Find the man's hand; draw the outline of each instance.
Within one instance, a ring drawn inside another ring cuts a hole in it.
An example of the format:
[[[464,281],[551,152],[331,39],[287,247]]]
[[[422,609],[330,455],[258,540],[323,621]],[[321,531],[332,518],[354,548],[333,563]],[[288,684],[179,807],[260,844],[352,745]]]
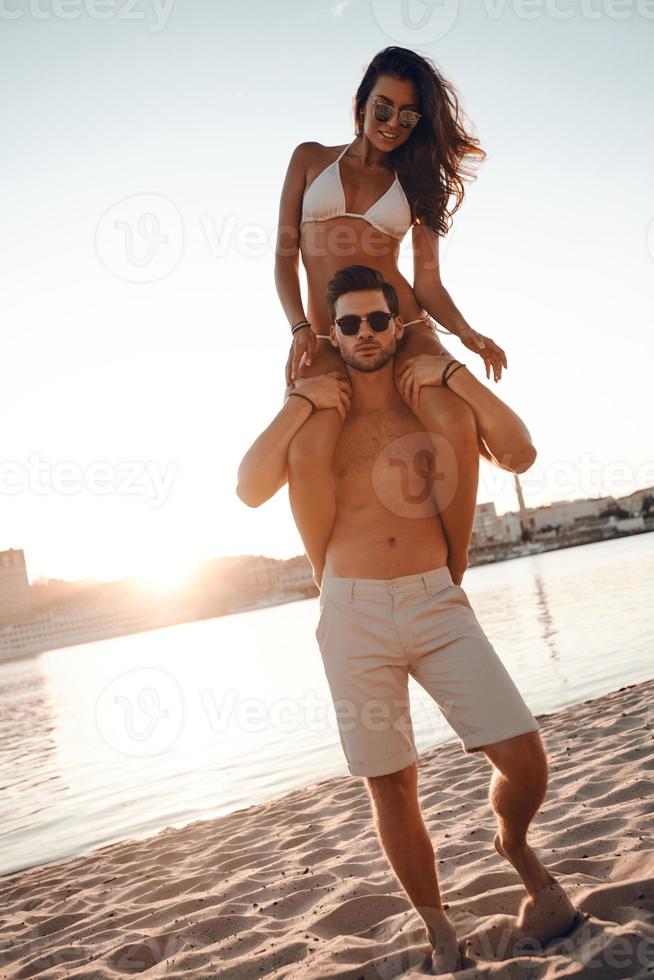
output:
[[[424,386],[440,386],[443,372],[448,363],[454,360],[449,354],[441,355],[421,354],[410,358],[406,361],[396,375],[396,384],[403,398],[407,401],[414,412],[418,411],[420,390]]]
[[[479,333],[470,327],[466,327],[458,335],[460,340],[468,349],[481,356],[485,363],[486,376],[489,380],[491,366],[494,373],[494,379],[497,383],[501,377],[502,367],[508,368],[505,352],[490,338]]]
[[[334,371],[328,373],[309,378],[297,378],[293,390],[311,400],[317,410],[336,408],[343,422],[351,404],[351,388],[348,376],[344,372]]]

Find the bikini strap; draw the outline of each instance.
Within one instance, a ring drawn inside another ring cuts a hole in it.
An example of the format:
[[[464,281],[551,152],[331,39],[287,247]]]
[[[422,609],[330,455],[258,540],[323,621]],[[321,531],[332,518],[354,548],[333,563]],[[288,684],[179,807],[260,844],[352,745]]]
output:
[[[352,140],[351,143],[346,146],[341,152],[334,162],[334,163],[338,163],[347,150],[353,144],[354,140]],[[397,175],[397,171],[394,169],[393,174],[394,172],[394,182],[400,183]]]

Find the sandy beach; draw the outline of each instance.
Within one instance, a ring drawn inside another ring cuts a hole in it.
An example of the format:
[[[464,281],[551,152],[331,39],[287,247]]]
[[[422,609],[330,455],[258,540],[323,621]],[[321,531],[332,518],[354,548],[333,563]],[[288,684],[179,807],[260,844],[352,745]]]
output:
[[[181,829],[168,828],[148,839],[114,844],[83,855],[0,879],[0,976],[10,978],[44,977],[109,978],[141,973],[151,977],[391,978],[428,975],[429,947],[424,925],[392,874],[374,831],[367,791],[361,778],[336,777],[218,819],[195,822]],[[516,872],[493,848],[495,820],[486,798],[491,767],[483,754],[463,755],[457,739],[421,755],[419,797],[436,852],[442,894],[465,951],[464,969],[456,977],[636,977],[654,976],[654,679],[538,717],[551,764],[547,799],[531,825],[529,842],[578,907],[578,919],[565,936],[529,947],[514,933],[515,917],[526,892]]]

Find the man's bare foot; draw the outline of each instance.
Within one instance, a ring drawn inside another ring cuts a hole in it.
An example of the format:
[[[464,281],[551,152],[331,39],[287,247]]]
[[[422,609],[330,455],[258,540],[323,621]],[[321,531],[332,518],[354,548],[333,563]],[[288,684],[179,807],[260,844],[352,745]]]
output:
[[[495,835],[494,844],[499,853],[510,861],[522,878],[529,894],[521,903],[517,920],[517,928],[526,936],[532,937],[543,943],[565,934],[577,918],[578,912],[565,891],[539,860],[529,845],[525,841],[520,847],[512,848],[502,845],[501,834]]]
[[[427,930],[432,949],[430,975],[437,975],[451,973],[461,969],[462,965],[459,946],[455,927],[444,912],[442,917],[435,921],[434,926],[427,926]]]

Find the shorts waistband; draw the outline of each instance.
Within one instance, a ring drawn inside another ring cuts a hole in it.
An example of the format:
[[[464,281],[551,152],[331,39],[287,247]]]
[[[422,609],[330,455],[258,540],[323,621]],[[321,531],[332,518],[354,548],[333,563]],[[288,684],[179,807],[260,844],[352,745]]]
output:
[[[442,566],[426,572],[386,579],[354,578],[324,575],[321,584],[321,596],[326,594],[359,595],[380,595],[432,593],[453,584],[452,578],[448,566]]]

